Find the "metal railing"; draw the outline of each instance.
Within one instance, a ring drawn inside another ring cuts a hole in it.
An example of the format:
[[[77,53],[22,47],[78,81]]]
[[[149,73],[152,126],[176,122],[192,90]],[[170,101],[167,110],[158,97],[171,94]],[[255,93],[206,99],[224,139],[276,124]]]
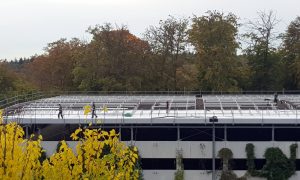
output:
[[[18,104],[26,102],[28,102],[38,99],[45,97],[43,95],[43,93],[39,92],[33,92],[35,93],[22,94],[10,97],[0,100],[0,109],[2,109]]]
[[[280,95],[281,94],[300,94],[300,90],[277,90],[279,91],[273,90],[259,90],[242,91],[244,90],[236,91],[207,91],[200,90],[196,91],[43,91],[42,93],[45,95],[51,96],[64,95],[197,95],[201,94],[206,95],[224,95],[229,94],[227,95],[238,94],[267,94],[274,94],[276,93]]]
[[[5,116],[25,117],[26,113],[34,112],[33,119],[40,118],[39,116],[49,116],[54,119],[56,115],[57,108],[53,107],[48,110],[44,110],[37,108],[28,109],[28,106],[22,109],[23,106],[13,106],[19,104],[26,103],[28,104],[34,100],[62,95],[122,95],[126,96],[135,95],[181,95],[192,95],[202,93],[204,92],[199,91],[112,91],[108,92],[100,91],[50,91],[46,92],[37,92],[26,94],[14,96],[0,101],[0,109],[6,108],[7,112]],[[159,108],[155,109],[151,108],[149,112],[145,111],[138,111],[133,109],[135,116],[139,118],[142,117],[147,116],[152,119],[166,117],[170,118],[171,115],[174,118],[195,118],[204,117],[206,123],[207,118],[214,115],[231,119],[234,124],[236,118],[244,116],[247,117],[256,117],[256,118],[260,116],[263,122],[265,118],[267,118],[271,116],[295,118],[298,123],[298,108],[294,109],[284,110],[274,109],[258,110],[248,109],[221,109],[220,111],[216,110],[204,110],[199,111],[195,109],[191,111],[187,109],[186,110],[170,109],[169,114],[163,113],[167,110]],[[105,114],[107,115],[101,118],[105,119],[111,117],[118,119],[124,119],[124,113],[129,112],[129,110],[119,109],[113,112]],[[83,109],[76,109],[71,105],[65,109],[65,112],[72,117],[75,112],[77,119],[82,119]],[[291,94],[295,94],[300,93],[300,91],[286,91],[281,93]],[[250,91],[256,94],[263,91]],[[20,115],[19,110],[23,111],[23,115]],[[173,107],[178,107],[175,102]],[[267,91],[271,94],[275,91]],[[266,94],[265,90],[262,94]],[[247,91],[247,94],[252,94]],[[211,94],[216,92],[210,92]],[[215,95],[220,95],[218,94],[212,94]]]

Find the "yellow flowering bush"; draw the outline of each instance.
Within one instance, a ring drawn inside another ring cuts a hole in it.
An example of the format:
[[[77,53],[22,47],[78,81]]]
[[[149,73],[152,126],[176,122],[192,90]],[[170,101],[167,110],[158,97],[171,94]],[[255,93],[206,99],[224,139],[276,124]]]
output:
[[[43,164],[43,174],[45,179],[94,179],[117,180],[138,179],[139,173],[140,170],[134,168],[138,158],[136,147],[132,149],[127,146],[123,143],[119,141],[118,134],[113,130],[107,132],[100,129],[83,129],[79,128],[70,136],[75,140],[79,140],[76,149],[76,156],[64,140],[62,141],[58,152],[51,156],[49,160],[45,160]]]
[[[127,180],[134,180],[139,178],[140,172],[142,170],[135,168],[138,160],[138,151],[136,147],[132,147],[130,148],[123,143],[119,141],[119,134],[116,134],[115,129],[108,132],[99,129],[84,129],[78,128],[71,136],[73,140],[78,141],[75,152],[69,147],[65,141],[61,141],[61,145],[58,152],[54,154],[42,162],[40,162],[43,151],[41,146],[42,136],[37,137],[32,135],[29,139],[24,139],[24,132],[21,126],[15,123],[4,124],[0,123],[0,179],[26,179],[24,180],[41,179],[49,180],[58,179],[64,180],[79,179]],[[2,116],[0,115],[1,121],[2,123]]]
[[[35,138],[32,135],[30,139],[23,139],[24,133],[23,129],[15,123],[11,123],[6,125],[1,124],[0,129],[0,137],[1,141],[0,148],[0,178],[3,179],[41,179],[42,176],[41,171],[41,164],[39,160],[41,156],[42,150],[40,143],[42,137]]]

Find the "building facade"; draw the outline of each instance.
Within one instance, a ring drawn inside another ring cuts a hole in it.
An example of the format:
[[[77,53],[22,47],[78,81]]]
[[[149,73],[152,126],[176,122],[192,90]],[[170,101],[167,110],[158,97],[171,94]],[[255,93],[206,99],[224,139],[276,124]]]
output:
[[[27,103],[17,110],[12,109],[6,117],[7,122],[18,121],[24,128],[27,134],[38,133],[43,135],[43,146],[49,156],[56,150],[57,142],[62,139],[67,140],[69,145],[74,148],[77,141],[71,141],[70,134],[79,126],[86,126],[91,122],[93,128],[101,128],[106,130],[115,129],[120,135],[120,139],[128,144],[136,145],[139,149],[144,177],[146,180],[159,179],[166,180],[173,179],[176,171],[176,156],[179,151],[182,155],[182,160],[184,169],[185,179],[199,179],[203,180],[212,179],[213,152],[215,152],[215,167],[218,178],[222,169],[221,159],[217,155],[222,148],[229,148],[232,152],[231,169],[239,176],[243,176],[247,170],[246,144],[252,143],[255,148],[255,165],[258,170],[262,168],[266,162],[264,155],[267,148],[274,147],[279,147],[287,157],[290,157],[290,145],[300,142],[300,130],[298,113],[298,106],[300,102],[300,95],[281,95],[277,96],[264,94],[244,95],[237,95],[98,95],[65,95],[41,99]],[[91,118],[92,114],[84,115],[83,106],[95,103],[97,118]],[[296,158],[296,173],[290,179],[300,179],[300,157]],[[58,104],[62,104],[64,119],[58,118]],[[214,116],[219,120],[214,124],[209,120]],[[213,146],[213,135],[215,135],[215,146]],[[296,149],[298,154],[300,150]]]

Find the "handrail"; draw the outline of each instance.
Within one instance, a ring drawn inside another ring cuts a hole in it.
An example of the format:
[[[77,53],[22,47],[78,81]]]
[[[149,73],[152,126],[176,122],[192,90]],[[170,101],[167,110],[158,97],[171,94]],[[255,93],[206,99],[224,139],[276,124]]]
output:
[[[36,93],[31,93],[18,95],[4,99],[0,100],[0,109],[4,109],[11,106],[22,103],[27,102],[33,101],[34,100],[39,99],[44,97],[42,93],[40,92],[34,92]]]
[[[300,90],[278,90],[280,91],[272,90],[254,90],[242,91],[244,90],[236,91],[207,91],[199,90],[197,91],[41,91],[42,94],[49,97],[61,95],[147,95],[195,95],[199,94],[210,95],[216,95],[237,94],[272,94],[276,93],[280,95],[281,94],[300,94]]]
[[[42,94],[44,98],[49,97],[51,97],[61,95],[129,95],[182,95],[195,95],[199,94],[208,95],[224,95],[241,94],[239,95],[246,94],[252,95],[259,94],[272,94],[276,93],[280,95],[281,94],[300,94],[300,90],[285,90],[279,91],[269,90],[259,91],[255,90],[251,91],[207,91],[198,90],[200,91],[40,91],[32,93],[17,95],[12,97],[9,97],[4,99],[0,99],[0,108],[8,102],[12,102],[13,100],[17,101],[17,100],[25,102],[26,100],[34,99],[32,98]],[[1,94],[0,93],[0,97],[5,95]]]

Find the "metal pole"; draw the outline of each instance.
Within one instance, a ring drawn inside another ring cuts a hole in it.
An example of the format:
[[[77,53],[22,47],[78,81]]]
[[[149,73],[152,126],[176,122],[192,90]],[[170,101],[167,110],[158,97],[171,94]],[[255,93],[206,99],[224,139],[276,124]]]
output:
[[[134,138],[133,129],[133,125],[131,125],[131,146],[133,143]]]
[[[212,134],[213,138],[212,145],[212,180],[216,180],[215,167],[215,123],[213,120],[213,130]]]
[[[26,125],[26,139],[29,139],[29,136],[28,125]]]

